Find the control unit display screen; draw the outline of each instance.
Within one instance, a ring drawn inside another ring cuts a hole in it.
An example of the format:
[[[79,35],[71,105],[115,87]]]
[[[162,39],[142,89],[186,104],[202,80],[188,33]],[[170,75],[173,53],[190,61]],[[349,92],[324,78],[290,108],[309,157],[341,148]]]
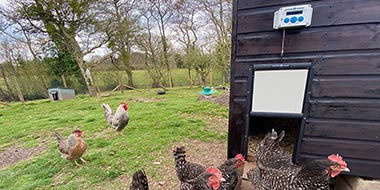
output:
[[[286,7],[282,7],[274,13],[273,26],[274,29],[283,29],[292,28],[307,27],[311,25],[311,22],[313,9],[310,4],[306,4],[304,5],[290,6]]]
[[[304,12],[302,11],[294,11],[290,12],[286,12],[287,17],[289,15],[294,15],[301,14]]]

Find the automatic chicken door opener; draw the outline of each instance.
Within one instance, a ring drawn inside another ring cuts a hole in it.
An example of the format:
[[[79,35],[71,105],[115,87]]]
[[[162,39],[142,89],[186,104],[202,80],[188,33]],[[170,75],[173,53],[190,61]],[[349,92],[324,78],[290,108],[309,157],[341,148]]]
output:
[[[292,6],[282,7],[277,11],[274,13],[273,28],[277,30],[282,28],[283,32],[282,43],[281,55],[281,59],[282,59],[284,51],[285,30],[288,29],[307,27],[311,25],[312,15],[313,9],[310,4],[305,4],[307,5],[302,5]]]

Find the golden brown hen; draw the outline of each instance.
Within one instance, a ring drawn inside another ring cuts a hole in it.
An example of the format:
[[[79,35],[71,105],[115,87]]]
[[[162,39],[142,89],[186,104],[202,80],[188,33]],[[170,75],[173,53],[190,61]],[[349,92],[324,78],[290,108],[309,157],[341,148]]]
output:
[[[84,165],[86,162],[81,156],[83,155],[87,148],[87,144],[85,142],[82,138],[83,132],[82,130],[76,129],[69,135],[67,139],[64,139],[58,132],[54,132],[58,142],[57,148],[61,153],[63,158],[72,161],[78,166],[80,166],[76,161],[76,159],[80,159]]]

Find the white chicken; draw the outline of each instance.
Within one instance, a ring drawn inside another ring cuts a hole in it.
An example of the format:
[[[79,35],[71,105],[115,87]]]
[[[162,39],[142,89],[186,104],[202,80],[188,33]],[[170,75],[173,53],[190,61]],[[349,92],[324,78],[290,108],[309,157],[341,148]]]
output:
[[[102,106],[104,110],[104,115],[107,122],[111,127],[117,131],[121,131],[125,128],[129,121],[129,118],[127,110],[128,110],[128,106],[126,103],[122,102],[118,107],[115,113],[114,113],[109,105],[105,103],[102,104]]]

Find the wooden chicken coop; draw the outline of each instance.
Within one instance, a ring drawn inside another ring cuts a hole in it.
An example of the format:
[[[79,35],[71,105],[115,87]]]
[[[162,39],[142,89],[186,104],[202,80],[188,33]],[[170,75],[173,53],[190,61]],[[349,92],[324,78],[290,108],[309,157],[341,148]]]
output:
[[[240,153],[247,155],[249,134],[262,126],[254,122],[263,118],[278,118],[295,120],[296,129],[293,153],[293,161],[297,163],[311,158],[323,158],[333,153],[338,153],[343,156],[351,171],[348,175],[376,178],[380,178],[380,0],[233,0],[233,19],[230,103],[229,121],[228,158]],[[311,21],[304,23],[311,16]],[[291,26],[301,22],[299,26]]]

